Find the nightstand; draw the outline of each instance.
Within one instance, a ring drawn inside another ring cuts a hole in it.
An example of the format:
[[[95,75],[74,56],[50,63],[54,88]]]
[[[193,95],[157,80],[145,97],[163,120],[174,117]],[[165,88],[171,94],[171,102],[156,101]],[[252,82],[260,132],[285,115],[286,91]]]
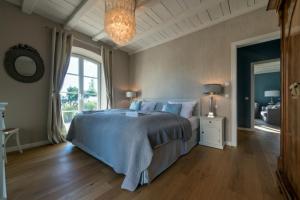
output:
[[[200,139],[199,144],[203,145],[220,149],[223,149],[224,147],[224,123],[225,119],[224,117],[220,117],[210,118],[203,116],[201,116],[200,119]]]

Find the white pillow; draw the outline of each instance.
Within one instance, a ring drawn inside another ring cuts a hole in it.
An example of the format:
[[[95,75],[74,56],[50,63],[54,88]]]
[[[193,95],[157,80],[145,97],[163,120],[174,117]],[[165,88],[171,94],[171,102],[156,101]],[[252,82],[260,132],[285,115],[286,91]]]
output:
[[[141,105],[141,111],[144,112],[153,112],[157,103],[155,102],[145,102],[143,101]]]
[[[168,105],[164,104],[162,107],[161,111],[164,112],[166,111],[166,106]]]
[[[192,117],[192,115],[194,108],[197,103],[197,101],[186,102],[182,102],[168,101],[169,104],[182,104],[182,106],[180,114],[181,117],[188,118]]]

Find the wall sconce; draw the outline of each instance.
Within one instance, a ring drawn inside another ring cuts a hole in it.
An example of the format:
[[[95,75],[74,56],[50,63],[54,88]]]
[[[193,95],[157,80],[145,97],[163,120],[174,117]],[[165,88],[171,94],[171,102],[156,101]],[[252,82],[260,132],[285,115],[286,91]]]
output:
[[[224,97],[228,99],[230,95],[229,94],[229,89],[225,89],[228,88],[229,88],[231,84],[230,85],[230,81],[225,81],[224,84],[225,91],[223,92],[225,92]]]

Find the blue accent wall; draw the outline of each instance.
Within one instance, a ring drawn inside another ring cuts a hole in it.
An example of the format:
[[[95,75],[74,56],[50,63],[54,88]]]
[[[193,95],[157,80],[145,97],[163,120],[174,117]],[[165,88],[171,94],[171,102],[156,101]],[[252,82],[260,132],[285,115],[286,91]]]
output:
[[[270,97],[266,97],[264,96],[264,92],[267,90],[279,90],[280,92],[280,72],[273,72],[275,73],[271,73],[257,74],[255,76],[255,102],[259,103],[260,106],[267,106],[270,101]],[[273,99],[276,104],[279,100],[280,102],[280,98],[273,98]]]
[[[238,120],[238,127],[251,128],[251,63],[273,59],[277,59],[280,58],[280,39],[253,45],[247,46],[246,47],[238,48],[237,53],[237,106],[238,110],[237,114]],[[249,97],[249,99],[245,101],[245,97]]]

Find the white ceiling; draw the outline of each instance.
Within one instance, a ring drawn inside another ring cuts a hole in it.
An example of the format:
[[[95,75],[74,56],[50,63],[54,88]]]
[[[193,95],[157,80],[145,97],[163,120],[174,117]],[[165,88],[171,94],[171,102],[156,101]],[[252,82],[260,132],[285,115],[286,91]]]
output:
[[[267,6],[268,0],[138,0],[137,3],[136,17],[137,27],[136,26],[137,33],[134,39],[124,46],[116,46],[116,47],[132,54],[158,45],[164,43],[224,21],[255,10]],[[115,46],[103,30],[104,18],[104,0],[6,0],[18,6],[27,14],[35,13],[59,23],[64,24],[66,28],[73,29],[92,37],[96,41],[101,41],[109,44]]]

